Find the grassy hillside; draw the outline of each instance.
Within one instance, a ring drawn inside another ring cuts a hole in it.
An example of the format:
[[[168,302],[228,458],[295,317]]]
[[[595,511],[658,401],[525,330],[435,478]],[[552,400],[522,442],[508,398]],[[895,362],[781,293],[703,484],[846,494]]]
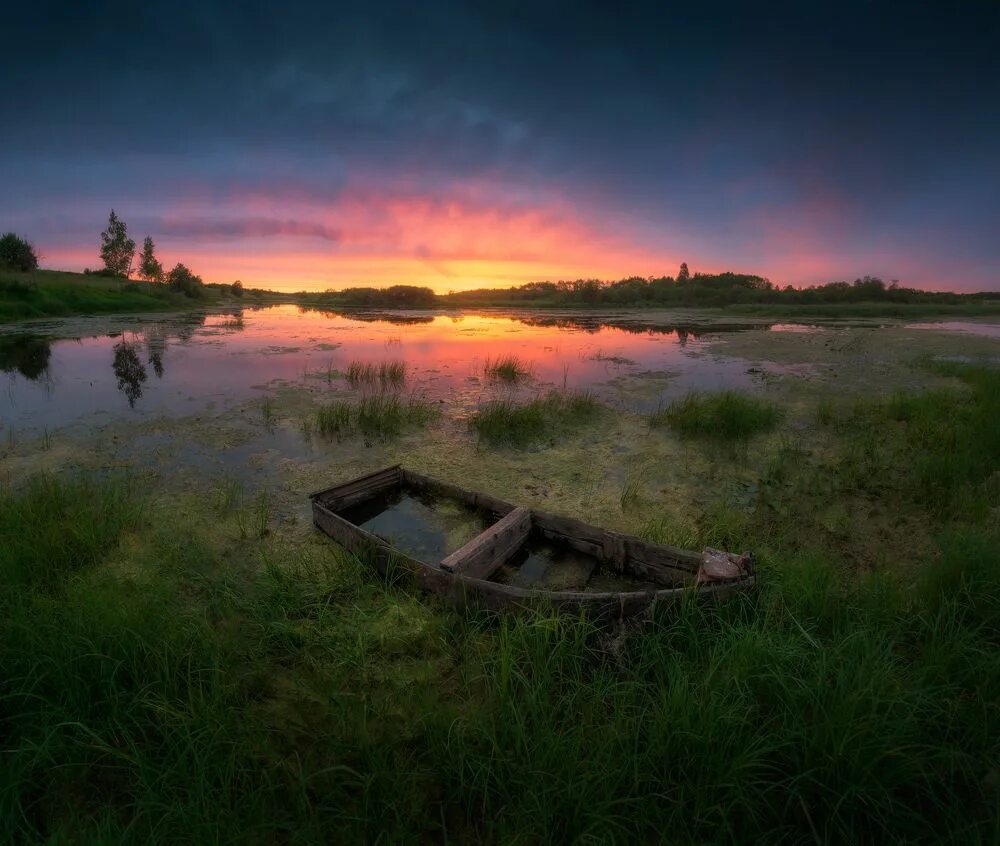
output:
[[[161,311],[186,308],[196,301],[168,290],[165,286],[137,281],[48,270],[30,272],[0,271],[0,321],[6,322],[40,317],[125,312]]]

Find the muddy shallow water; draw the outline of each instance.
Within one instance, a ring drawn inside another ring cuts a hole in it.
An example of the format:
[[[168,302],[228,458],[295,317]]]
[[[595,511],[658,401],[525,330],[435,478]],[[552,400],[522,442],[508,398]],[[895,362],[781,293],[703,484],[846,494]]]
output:
[[[190,507],[198,510],[229,485],[243,488],[245,502],[266,494],[276,536],[312,542],[308,493],[394,462],[528,507],[533,505],[629,533],[659,521],[683,528],[719,500],[753,509],[763,468],[783,450],[822,455],[832,434],[816,421],[819,403],[852,404],[856,398],[959,384],[923,365],[930,358],[996,362],[1000,357],[997,321],[913,326],[891,323],[734,321],[676,312],[504,312],[341,315],[281,306],[230,313],[89,318],[0,327],[0,482],[16,482],[34,472],[78,467],[135,472],[155,480],[155,489],[195,498]],[[351,362],[403,361],[408,369],[402,393],[420,395],[442,410],[436,420],[385,441],[352,436],[324,438],[310,424],[318,407],[334,398],[354,398],[362,391],[343,378]],[[726,386],[761,393],[785,412],[780,426],[736,453],[647,426],[643,413],[693,388],[715,390]],[[519,450],[478,444],[465,419],[477,405],[499,395],[524,399],[564,386],[594,391],[606,407],[595,422]],[[513,353],[532,366],[531,378],[513,387],[491,381],[483,374],[486,358]]]
[[[737,331],[818,332],[813,324],[701,321],[650,322],[641,315],[489,314],[439,314],[403,313],[348,316],[285,305],[228,314],[204,314],[161,317],[47,321],[26,331],[0,333],[0,365],[7,377],[0,403],[0,424],[20,430],[50,431],[74,422],[93,426],[112,421],[186,416],[229,407],[263,395],[277,385],[336,390],[347,387],[343,377],[351,362],[405,362],[407,391],[466,410],[498,394],[532,395],[561,386],[588,390],[637,410],[645,410],[690,389],[755,388],[761,374],[740,358],[708,353],[708,346],[722,334]],[[489,358],[514,354],[530,368],[530,376],[514,387],[487,379],[483,368]],[[655,390],[630,391],[630,383],[651,373],[665,378]]]

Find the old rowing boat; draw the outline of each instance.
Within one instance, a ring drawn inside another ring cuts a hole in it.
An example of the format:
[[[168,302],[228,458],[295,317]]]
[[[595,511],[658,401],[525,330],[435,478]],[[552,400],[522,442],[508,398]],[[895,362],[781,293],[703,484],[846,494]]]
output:
[[[311,494],[314,525],[352,553],[370,559],[382,573],[409,571],[425,589],[457,603],[473,603],[493,610],[548,605],[602,619],[630,618],[657,605],[675,602],[692,593],[715,599],[751,589],[756,582],[753,557],[707,549],[700,553],[654,543],[533,508],[519,507],[492,496],[428,477],[396,465]]]

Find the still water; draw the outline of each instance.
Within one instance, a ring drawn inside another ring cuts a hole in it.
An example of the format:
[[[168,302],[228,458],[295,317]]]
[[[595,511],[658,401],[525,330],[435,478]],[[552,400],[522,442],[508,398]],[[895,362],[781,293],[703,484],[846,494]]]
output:
[[[349,389],[343,376],[351,362],[405,361],[406,391],[446,403],[458,416],[501,391],[528,396],[563,387],[592,390],[609,402],[643,411],[690,389],[756,388],[761,373],[746,360],[709,354],[706,347],[720,332],[759,329],[774,331],[824,331],[805,324],[656,324],[628,314],[392,313],[362,315],[315,311],[284,305],[235,312],[157,317],[83,318],[32,325],[30,333],[10,327],[0,337],[0,367],[5,377],[0,399],[0,425],[20,431],[51,431],[68,425],[97,426],[114,420],[220,413],[284,387],[307,387],[313,391],[337,393]],[[491,383],[483,371],[487,359],[513,354],[530,366],[531,377],[515,387]]]

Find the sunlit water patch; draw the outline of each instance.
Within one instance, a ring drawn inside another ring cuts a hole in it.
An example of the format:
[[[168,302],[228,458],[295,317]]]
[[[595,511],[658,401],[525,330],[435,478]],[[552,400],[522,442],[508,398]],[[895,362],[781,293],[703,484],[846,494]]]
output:
[[[284,386],[305,388],[320,395],[345,393],[360,387],[346,380],[352,364],[403,363],[405,380],[390,385],[444,404],[457,417],[496,395],[528,398],[555,389],[593,390],[603,400],[643,411],[691,389],[755,388],[762,375],[742,359],[709,354],[707,344],[721,332],[772,327],[766,323],[651,323],[636,314],[395,313],[343,314],[277,306],[225,314],[77,319],[34,325],[30,334],[10,326],[0,337],[0,367],[7,377],[0,400],[0,421],[4,426],[31,431],[51,430],[71,424],[93,426],[121,419],[148,419],[222,412]],[[509,379],[487,372],[487,362],[513,357],[526,373]]]

